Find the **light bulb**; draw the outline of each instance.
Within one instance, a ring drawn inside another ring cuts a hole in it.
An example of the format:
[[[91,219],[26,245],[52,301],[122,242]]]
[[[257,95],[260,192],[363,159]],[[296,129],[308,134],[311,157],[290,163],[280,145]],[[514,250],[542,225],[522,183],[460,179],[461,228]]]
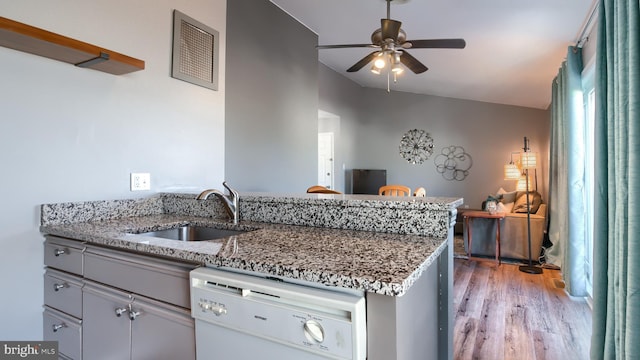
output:
[[[393,63],[396,64],[400,64],[401,62],[400,55],[401,57],[401,52],[397,51],[393,53]]]
[[[379,58],[374,61],[374,65],[377,69],[381,69],[385,67],[385,63],[384,59],[380,58]]]

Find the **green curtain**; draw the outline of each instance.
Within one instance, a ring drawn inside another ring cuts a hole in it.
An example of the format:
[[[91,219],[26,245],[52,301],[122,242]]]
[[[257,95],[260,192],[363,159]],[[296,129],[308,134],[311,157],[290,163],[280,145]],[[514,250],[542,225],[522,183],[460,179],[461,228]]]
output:
[[[600,0],[599,11],[596,69],[596,152],[594,262],[594,299],[591,359],[639,359],[640,353],[640,97],[640,2],[636,0]]]
[[[570,46],[567,52],[567,57],[552,84],[551,126],[550,147],[549,216],[549,239],[553,245],[545,250],[546,262],[560,267],[569,293],[574,296],[587,296],[587,265],[585,244],[586,214],[585,172],[584,153],[585,140],[584,123],[584,106],[581,74],[583,68],[581,48]]]

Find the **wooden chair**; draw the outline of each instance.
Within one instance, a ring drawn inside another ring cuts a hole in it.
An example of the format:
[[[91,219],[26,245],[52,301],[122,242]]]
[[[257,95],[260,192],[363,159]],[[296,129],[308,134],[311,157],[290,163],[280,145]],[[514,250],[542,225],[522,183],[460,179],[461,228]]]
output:
[[[386,186],[381,186],[379,189],[379,195],[390,196],[411,196],[411,190],[409,187],[401,185],[384,185]]]
[[[332,194],[343,194],[340,192],[335,190],[329,189],[323,186],[317,185],[313,185],[315,186],[312,186],[307,189],[307,193],[313,193]]]
[[[426,189],[424,187],[420,187],[416,189],[414,193],[414,196],[419,197],[426,197]]]

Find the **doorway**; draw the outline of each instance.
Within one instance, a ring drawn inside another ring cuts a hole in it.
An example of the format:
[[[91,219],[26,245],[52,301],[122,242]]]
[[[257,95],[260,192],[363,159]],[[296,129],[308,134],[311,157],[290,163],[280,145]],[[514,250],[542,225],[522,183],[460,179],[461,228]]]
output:
[[[323,132],[318,134],[318,184],[326,187],[330,189],[334,189],[334,132]]]
[[[337,165],[341,163],[339,160],[341,154],[335,149],[340,149],[340,116],[324,111],[320,110],[318,112],[318,184],[334,190],[343,191],[339,189],[344,187],[344,175],[335,173]]]

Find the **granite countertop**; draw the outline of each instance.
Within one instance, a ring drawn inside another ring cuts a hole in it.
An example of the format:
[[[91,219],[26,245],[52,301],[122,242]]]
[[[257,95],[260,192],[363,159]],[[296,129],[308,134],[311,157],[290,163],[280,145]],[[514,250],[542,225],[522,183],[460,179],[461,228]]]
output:
[[[57,224],[46,224],[41,227],[42,233],[108,246],[208,265],[229,267],[272,275],[393,296],[402,296],[429,265],[434,262],[446,247],[448,239],[409,234],[398,234],[246,221],[242,221],[237,225],[216,218],[169,214],[153,214],[149,215],[124,217],[117,219]],[[176,227],[183,224],[203,225],[229,229],[252,230],[245,233],[217,240],[186,242],[132,234]]]

